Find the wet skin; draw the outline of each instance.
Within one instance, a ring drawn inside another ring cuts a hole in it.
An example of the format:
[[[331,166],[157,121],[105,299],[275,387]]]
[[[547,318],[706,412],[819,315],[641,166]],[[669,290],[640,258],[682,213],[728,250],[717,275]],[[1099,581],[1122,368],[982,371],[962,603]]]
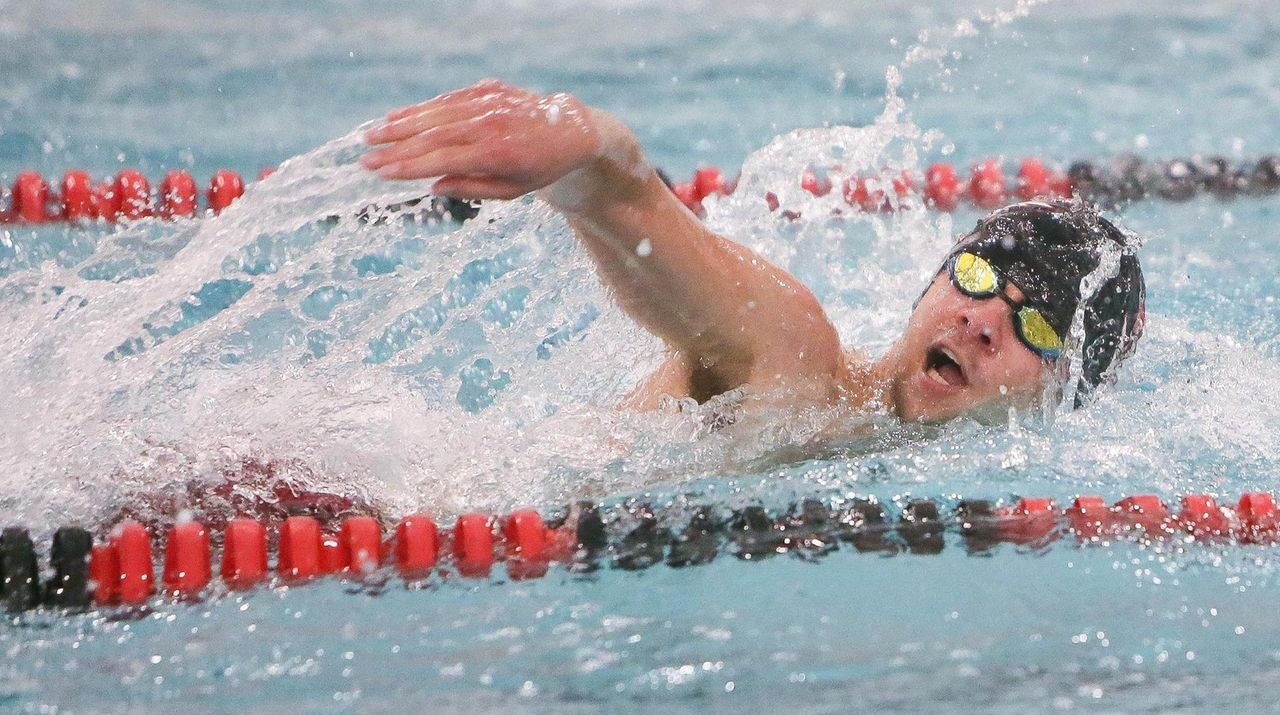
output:
[[[956,290],[945,273],[937,276],[913,312],[902,337],[873,368],[888,385],[893,408],[901,419],[937,422],[980,411],[990,413],[1037,403],[1050,377],[1049,365],[1019,339],[1012,318],[1012,307],[997,298],[974,299]],[[1026,298],[1016,286],[1008,285],[1005,293],[1017,303]]]
[[[976,300],[958,292],[943,273],[913,311],[903,336],[880,360],[869,362],[846,350],[819,302],[807,288],[787,272],[747,248],[711,232],[662,183],[631,132],[615,118],[566,94],[539,95],[492,79],[389,113],[384,123],[368,132],[363,165],[390,180],[436,178],[435,193],[462,199],[511,199],[533,191],[565,216],[623,310],[669,346],[671,356],[626,400],[629,407],[652,408],[661,394],[704,400],[740,386],[770,402],[796,407],[842,404],[866,411],[889,411],[904,420],[941,421],[968,414],[990,414],[1035,400],[1045,386],[1046,364],[1017,338],[1006,302],[996,299]],[[1015,301],[1023,297],[1012,286],[1007,291]]]
[[[839,397],[864,409],[890,409],[900,420],[936,423],[968,415],[994,420],[1004,419],[1009,408],[1026,408],[1036,404],[1052,377],[1052,366],[1018,339],[1009,304],[995,298],[975,299],[957,291],[944,272],[933,281],[911,315],[902,337],[877,361],[868,361],[853,350],[847,351],[847,370]],[[690,396],[703,401],[722,389],[708,393],[700,388],[710,379],[691,361],[676,353],[632,393],[631,405],[644,408],[654,407],[661,395]],[[1015,303],[1025,299],[1019,288],[1009,285],[1005,292]]]

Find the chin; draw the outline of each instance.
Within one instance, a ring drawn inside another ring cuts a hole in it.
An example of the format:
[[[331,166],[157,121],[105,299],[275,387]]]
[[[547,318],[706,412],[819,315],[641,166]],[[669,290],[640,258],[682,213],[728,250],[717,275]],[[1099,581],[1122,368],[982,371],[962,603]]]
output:
[[[930,425],[942,424],[959,419],[969,419],[988,426],[1007,424],[1009,419],[1009,413],[1008,406],[992,402],[961,408],[920,408],[900,413],[899,418],[905,422],[909,421]]]
[[[962,418],[971,419],[985,425],[995,425],[1007,423],[1011,404],[1004,400],[978,400],[961,389],[945,395],[935,395],[931,385],[911,384],[916,381],[906,381],[896,385],[894,402],[898,418],[904,422],[915,422],[925,424],[939,424]]]
[[[900,379],[895,382],[893,392],[895,410],[899,419],[904,422],[934,423],[945,422],[963,413],[956,403],[963,402],[963,389],[953,388],[942,389],[923,373],[917,373],[905,379]]]
[[[966,410],[946,409],[929,409],[919,411],[911,420],[923,424],[934,425],[943,424],[961,418],[971,416]]]
[[[910,383],[914,381],[900,381],[894,385],[894,406],[898,419],[903,422],[914,422],[928,424],[946,422],[961,414],[958,410],[939,401],[933,396],[919,390],[917,385]]]
[[[926,424],[939,424],[959,419],[968,419],[987,426],[996,426],[1010,424],[1011,410],[1025,411],[1035,409],[1035,401],[1015,401],[1001,398],[985,400],[959,406],[953,404],[905,403],[899,413],[899,417],[903,422],[910,421]]]

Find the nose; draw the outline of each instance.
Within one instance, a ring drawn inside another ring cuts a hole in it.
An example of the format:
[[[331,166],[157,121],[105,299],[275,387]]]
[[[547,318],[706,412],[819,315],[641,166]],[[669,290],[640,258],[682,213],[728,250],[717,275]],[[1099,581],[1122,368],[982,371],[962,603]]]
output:
[[[988,352],[995,352],[1010,321],[1008,313],[1009,309],[1003,301],[994,299],[972,299],[959,316],[963,329],[964,335]]]

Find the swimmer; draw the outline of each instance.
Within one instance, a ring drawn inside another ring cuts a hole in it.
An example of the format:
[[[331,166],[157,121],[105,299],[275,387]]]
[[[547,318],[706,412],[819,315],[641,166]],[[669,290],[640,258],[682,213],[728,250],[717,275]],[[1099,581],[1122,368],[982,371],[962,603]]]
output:
[[[566,94],[538,95],[493,79],[391,112],[365,136],[372,148],[362,158],[363,165],[389,180],[436,178],[434,193],[458,199],[512,199],[533,192],[565,216],[624,311],[667,344],[670,356],[631,396],[629,405],[654,409],[663,395],[702,401],[739,389],[792,407],[845,405],[860,411],[889,413],[903,421],[940,422],[963,416],[982,418],[1061,399],[1073,359],[1081,362],[1074,403],[1083,404],[1133,350],[1144,326],[1144,284],[1139,264],[1125,235],[1091,209],[1070,201],[1020,203],[993,212],[957,242],[918,299],[902,337],[877,361],[845,348],[816,297],[793,276],[747,248],[710,231],[667,189],[631,132],[617,119]],[[1082,301],[1081,280],[1095,275],[1106,280]],[[1078,316],[1084,340],[1072,349],[1067,338]]]

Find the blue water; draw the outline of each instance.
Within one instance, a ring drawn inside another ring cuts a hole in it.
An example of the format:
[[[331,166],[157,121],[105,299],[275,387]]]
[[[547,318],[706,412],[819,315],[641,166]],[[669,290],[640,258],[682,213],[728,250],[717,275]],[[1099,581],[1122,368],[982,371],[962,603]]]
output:
[[[818,154],[833,140],[870,148],[884,165],[949,158],[962,165],[988,154],[1067,160],[1132,152],[1151,158],[1216,153],[1240,160],[1280,148],[1276,9],[1261,3],[1171,3],[1139,10],[1101,2],[1049,3],[990,22],[1010,1],[974,8],[706,2],[232,3],[128,1],[102,6],[0,2],[0,174],[84,167],[101,176],[132,165],[157,180],[166,168],[237,169],[246,175],[306,153],[214,223],[79,229],[5,227],[0,234],[1,505],[40,539],[66,520],[94,524],[143,499],[163,518],[182,508],[212,508],[198,497],[246,459],[281,460],[280,471],[308,487],[368,499],[390,516],[421,508],[446,521],[463,509],[551,508],[583,493],[611,503],[629,497],[777,506],[797,497],[987,496],[1213,492],[1227,502],[1245,490],[1274,488],[1280,383],[1274,198],[1137,204],[1119,218],[1146,239],[1149,335],[1113,390],[1088,412],[995,428],[960,422],[924,439],[796,452],[804,436],[767,427],[743,436],[708,435],[676,416],[617,416],[608,407],[659,353],[606,299],[565,230],[535,205],[494,206],[470,227],[328,224],[313,219],[363,206],[385,190],[340,168],[355,152],[340,136],[389,108],[491,75],[544,90],[567,89],[627,120],[657,165],[682,178],[700,164],[751,167],[745,186],[777,186],[797,172],[765,145]],[[334,582],[188,604],[157,601],[143,618],[34,613],[0,629],[0,704],[16,712],[641,711],[1168,711],[1280,710],[1276,556],[1272,547],[1056,545],[1040,553],[1007,545],[979,558],[953,542],[938,556],[836,553],[815,564],[791,558],[573,576],[557,570],[541,581],[442,582],[407,591],[396,580],[374,593]],[[847,342],[883,349],[951,236],[978,216],[822,219],[830,204],[804,203],[804,221],[782,224],[748,190],[711,208],[711,225],[778,260],[815,287]],[[886,67],[900,64],[925,32],[924,59],[906,64],[897,96],[924,137],[881,123],[882,135],[786,134],[796,129],[870,124],[885,111]],[[872,265],[881,284],[858,283]]]

